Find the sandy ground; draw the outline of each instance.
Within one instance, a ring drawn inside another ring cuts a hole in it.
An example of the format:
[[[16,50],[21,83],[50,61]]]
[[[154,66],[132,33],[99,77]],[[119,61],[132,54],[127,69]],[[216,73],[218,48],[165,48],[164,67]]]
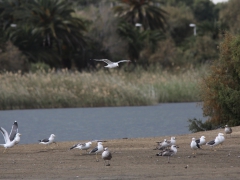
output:
[[[198,150],[195,156],[190,148],[191,137],[199,138],[202,134],[206,137],[207,141],[213,140],[219,132],[224,132],[223,129],[184,135],[174,135],[177,139],[177,145],[179,146],[178,153],[174,156],[170,158],[170,163],[167,163],[167,157],[156,156],[157,150],[153,150],[157,141],[161,141],[165,138],[170,139],[170,137],[158,137],[130,139],[120,139],[108,140],[102,144],[108,147],[111,152],[113,157],[109,166],[105,166],[101,158],[97,163],[94,155],[85,154],[85,151],[76,150],[69,150],[70,147],[77,142],[59,142],[58,146],[52,145],[53,150],[51,148],[44,150],[45,146],[39,144],[19,145],[7,150],[7,153],[0,153],[0,179],[120,179],[135,179],[139,180],[152,179],[175,179],[180,180],[193,179],[197,180],[202,179],[221,180],[240,179],[240,127],[234,127],[231,137],[227,136],[222,148],[213,151],[210,147],[204,145],[202,150]],[[97,146],[94,142],[92,147]]]

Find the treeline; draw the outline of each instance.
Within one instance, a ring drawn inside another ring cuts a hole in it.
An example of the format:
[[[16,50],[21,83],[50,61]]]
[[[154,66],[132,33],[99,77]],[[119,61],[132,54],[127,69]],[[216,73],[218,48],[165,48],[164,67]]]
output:
[[[19,70],[26,71],[42,68],[64,68],[82,70],[86,70],[90,68],[96,68],[94,63],[88,59],[99,58],[108,58],[114,61],[121,59],[131,59],[133,66],[137,64],[146,67],[151,64],[173,69],[181,67],[197,66],[201,64],[208,63],[219,58],[217,46],[224,35],[225,31],[229,31],[235,34],[239,32],[240,24],[239,22],[238,7],[240,7],[240,1],[236,0],[231,0],[227,3],[214,4],[209,0],[105,0],[81,0],[77,1],[69,0],[68,1],[54,0],[49,1],[43,0],[2,0],[0,3],[0,71],[15,71]],[[196,26],[196,35],[194,35],[194,29]],[[191,27],[190,28],[190,24],[195,24]]]

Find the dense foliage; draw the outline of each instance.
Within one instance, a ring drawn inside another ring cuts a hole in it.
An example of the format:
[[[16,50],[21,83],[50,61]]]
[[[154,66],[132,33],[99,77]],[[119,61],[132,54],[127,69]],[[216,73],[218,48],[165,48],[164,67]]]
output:
[[[212,124],[219,125],[223,125],[227,124],[232,125],[240,125],[240,89],[240,35],[235,36],[228,33],[225,36],[224,41],[220,45],[220,58],[214,61],[211,67],[211,71],[203,80],[201,84],[201,94],[203,101],[203,112],[205,116],[209,116],[209,120]]]
[[[73,1],[55,0],[51,1],[37,0],[30,1],[22,0],[1,0],[0,5],[0,58],[2,53],[8,53],[5,44],[9,41],[21,52],[25,57],[25,64],[32,68],[32,63],[44,63],[53,68],[84,69],[88,69],[95,66],[89,59],[96,58],[109,58],[115,61],[121,59],[130,59],[135,63],[147,67],[151,64],[158,64],[165,68],[193,67],[203,63],[209,63],[218,57],[217,45],[221,39],[223,30],[230,30],[237,33],[239,28],[239,23],[235,23],[238,13],[237,9],[239,1],[235,0],[231,0],[227,3],[214,5],[211,0],[171,0],[167,1],[161,0],[107,0],[91,1],[87,0]],[[192,23],[196,24],[197,28],[197,36],[193,37],[193,28],[188,25]],[[5,65],[0,70],[8,70]],[[25,67],[20,70],[26,70],[26,65]]]

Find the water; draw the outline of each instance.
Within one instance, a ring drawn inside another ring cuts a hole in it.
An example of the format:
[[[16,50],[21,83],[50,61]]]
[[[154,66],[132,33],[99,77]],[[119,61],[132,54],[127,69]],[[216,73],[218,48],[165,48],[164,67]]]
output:
[[[187,120],[192,118],[203,119],[201,106],[198,106],[197,103],[166,103],[153,106],[127,107],[113,107],[91,108],[78,108],[56,109],[17,110],[0,111],[0,126],[5,128],[9,132],[14,121],[16,120],[19,125],[19,131],[22,135],[20,144],[37,143],[39,139],[48,138],[53,132],[56,136],[56,141],[79,141],[99,139],[111,139],[126,138],[149,137],[177,135],[189,133]],[[0,143],[4,142],[3,138],[0,134]]]

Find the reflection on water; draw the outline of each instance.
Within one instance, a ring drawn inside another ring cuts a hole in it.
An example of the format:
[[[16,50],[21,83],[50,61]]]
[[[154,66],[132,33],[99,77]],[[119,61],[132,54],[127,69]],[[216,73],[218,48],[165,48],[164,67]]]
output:
[[[0,126],[5,128],[9,132],[14,121],[18,121],[19,127],[19,132],[22,134],[21,139],[21,144],[32,143],[37,143],[39,139],[48,138],[53,132],[56,136],[56,141],[75,141],[99,139],[114,139],[128,137],[128,138],[145,137],[149,137],[184,134],[189,133],[187,120],[191,118],[203,119],[201,106],[198,106],[197,103],[166,103],[153,106],[127,107],[114,107],[92,108],[78,108],[56,109],[19,110],[0,111]],[[0,136],[0,143],[4,143],[4,139]]]

